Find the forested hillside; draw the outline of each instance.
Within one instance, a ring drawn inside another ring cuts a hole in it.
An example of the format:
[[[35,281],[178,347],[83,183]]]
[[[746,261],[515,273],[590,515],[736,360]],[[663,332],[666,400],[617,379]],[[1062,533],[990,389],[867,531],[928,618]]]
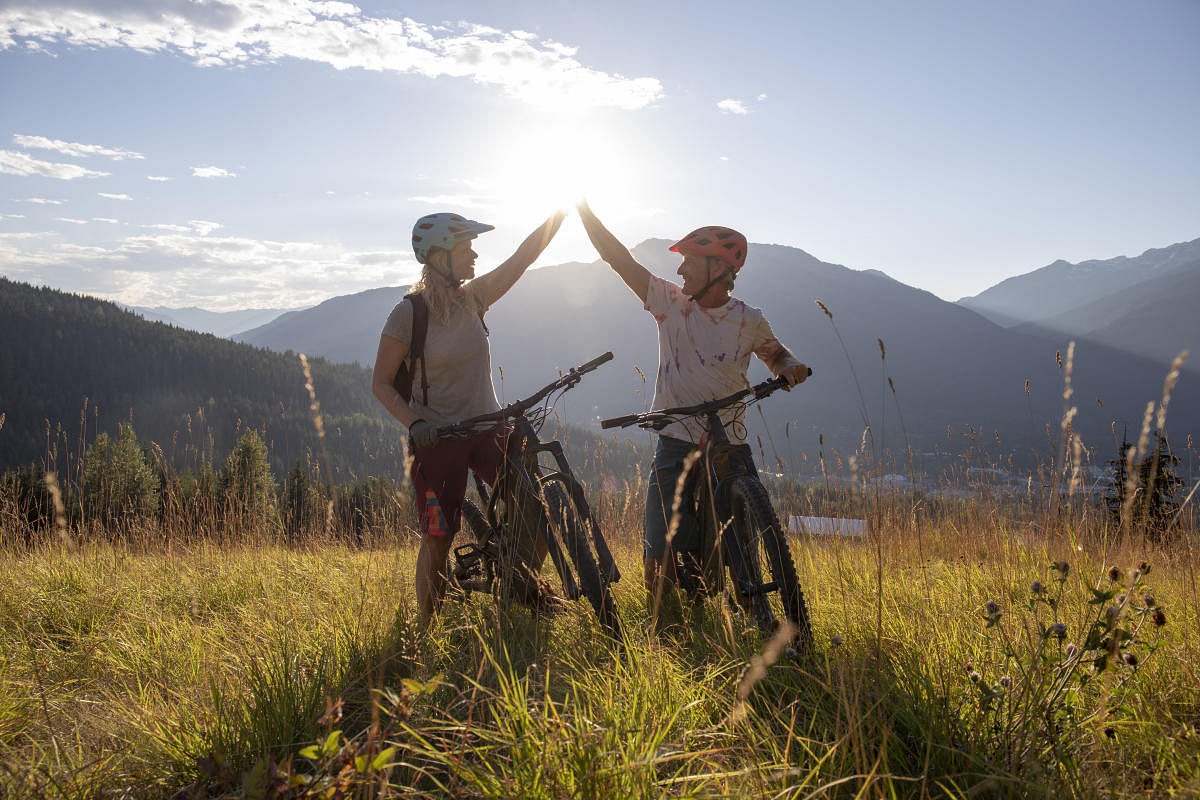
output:
[[[277,476],[296,461],[324,461],[300,359],[293,353],[280,354],[155,322],[147,322],[109,302],[0,279],[0,414],[5,415],[0,434],[0,470],[31,463],[69,473],[84,442],[91,441],[100,431],[115,435],[118,423],[132,423],[140,438],[156,441],[167,459],[182,467],[200,457],[223,459],[246,426],[261,431]],[[372,397],[366,368],[309,360],[326,433],[323,448],[336,480],[394,472],[403,467],[402,428],[387,417]]]

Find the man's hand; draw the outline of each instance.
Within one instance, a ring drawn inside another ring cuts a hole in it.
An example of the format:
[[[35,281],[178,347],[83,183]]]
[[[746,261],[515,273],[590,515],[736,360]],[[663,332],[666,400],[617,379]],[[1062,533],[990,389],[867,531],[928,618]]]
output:
[[[436,427],[422,418],[413,423],[409,428],[409,433],[413,441],[415,448],[421,449],[435,445],[439,439]]]
[[[784,368],[780,371],[779,376],[787,377],[788,385],[787,389],[800,383],[804,382],[811,373],[811,371],[805,364],[794,364]]]

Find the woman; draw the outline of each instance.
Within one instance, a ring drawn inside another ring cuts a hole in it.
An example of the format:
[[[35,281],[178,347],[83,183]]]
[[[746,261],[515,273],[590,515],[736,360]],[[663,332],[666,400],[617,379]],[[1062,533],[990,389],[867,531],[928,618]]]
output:
[[[494,270],[476,278],[472,239],[494,228],[447,212],[422,217],[413,228],[413,249],[423,268],[421,279],[411,288],[428,306],[428,323],[423,358],[409,366],[413,373],[412,396],[407,403],[392,383],[411,350],[414,306],[407,298],[395,306],[383,328],[373,373],[373,393],[389,413],[408,428],[413,459],[411,470],[422,532],[415,581],[422,626],[427,625],[445,593],[449,550],[459,527],[469,468],[491,485],[503,461],[508,426],[498,425],[469,439],[438,439],[436,427],[499,410],[491,376],[490,350],[483,315],[490,306],[502,297],[544,250],[560,226],[565,214],[558,211],[526,238],[513,255]]]

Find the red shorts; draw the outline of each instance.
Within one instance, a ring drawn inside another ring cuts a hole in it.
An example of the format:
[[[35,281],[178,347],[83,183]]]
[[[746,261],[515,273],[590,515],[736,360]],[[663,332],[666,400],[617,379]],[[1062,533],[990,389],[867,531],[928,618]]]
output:
[[[503,423],[466,439],[441,439],[433,446],[415,450],[410,474],[413,481],[422,535],[453,535],[460,529],[461,511],[467,488],[468,469],[474,472],[489,486],[493,485],[504,462],[506,445],[511,426]],[[430,491],[440,504],[446,531],[431,530],[427,499]]]

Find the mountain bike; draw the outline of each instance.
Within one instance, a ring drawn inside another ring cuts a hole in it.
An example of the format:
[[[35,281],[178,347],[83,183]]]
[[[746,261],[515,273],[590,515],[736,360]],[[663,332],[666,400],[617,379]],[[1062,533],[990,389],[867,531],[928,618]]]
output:
[[[734,409],[733,420],[740,420],[746,408],[788,385],[786,377],[769,380],[719,399],[695,405],[646,412],[603,420],[601,428],[637,426],[660,431],[672,422],[691,417],[703,419],[706,431],[699,446],[700,456],[679,479],[684,482],[680,506],[694,513],[700,524],[700,546],[697,552],[675,552],[668,554],[673,560],[680,587],[695,599],[724,593],[726,569],[734,581],[730,601],[751,614],[764,634],[772,635],[778,628],[780,614],[794,626],[793,646],[802,652],[811,646],[812,634],[809,613],[783,529],[753,463],[750,446],[732,444],[718,411]],[[694,466],[702,461],[706,468]]]
[[[563,597],[573,601],[586,596],[606,634],[621,641],[621,627],[609,587],[620,579],[620,573],[586,499],[583,487],[572,471],[559,440],[542,441],[539,434],[554,405],[547,399],[575,387],[583,376],[614,357],[610,352],[571,370],[532,395],[494,412],[437,429],[439,437],[469,436],[485,428],[506,423],[513,426],[507,441],[504,465],[490,492],[476,475],[475,483],[484,508],[467,499],[461,515],[474,541],[455,547],[452,577],[462,590],[498,593],[541,610],[553,605],[554,593],[540,577],[540,569],[547,553],[555,567]],[[554,465],[543,465],[541,455],[550,454]]]

